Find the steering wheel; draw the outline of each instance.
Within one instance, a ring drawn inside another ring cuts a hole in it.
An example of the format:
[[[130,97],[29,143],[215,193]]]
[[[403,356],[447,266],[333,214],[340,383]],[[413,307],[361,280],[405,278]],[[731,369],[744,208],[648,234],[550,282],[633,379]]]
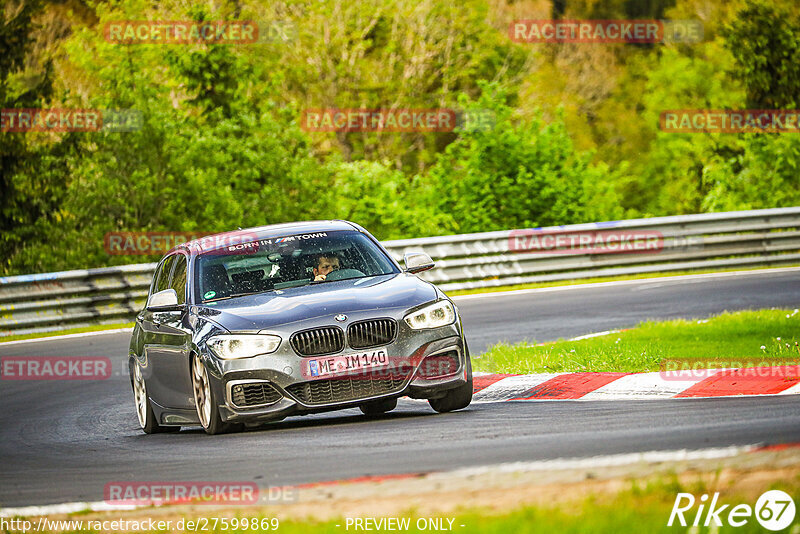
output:
[[[326,277],[326,281],[335,281],[349,278],[353,278],[362,277],[366,275],[364,273],[356,269],[344,268],[346,269],[341,269],[330,272]]]

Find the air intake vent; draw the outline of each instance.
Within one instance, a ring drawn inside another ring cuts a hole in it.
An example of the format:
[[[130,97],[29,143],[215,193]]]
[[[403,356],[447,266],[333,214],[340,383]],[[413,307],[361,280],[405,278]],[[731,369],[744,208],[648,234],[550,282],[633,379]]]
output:
[[[285,390],[306,405],[326,404],[352,401],[400,391],[411,373],[411,368],[403,368],[395,371],[388,375],[346,377],[299,383],[288,386]]]
[[[348,329],[348,342],[349,346],[355,349],[363,349],[385,345],[393,341],[397,332],[397,323],[392,319],[379,319],[362,321],[351,324]]]
[[[234,405],[238,407],[251,407],[269,405],[278,402],[282,397],[281,393],[268,383],[262,382],[253,382],[251,383],[239,383],[231,386],[231,400]]]
[[[340,328],[333,326],[308,330],[295,333],[291,338],[291,344],[294,350],[299,354],[305,356],[325,355],[340,352],[344,346],[344,333]]]

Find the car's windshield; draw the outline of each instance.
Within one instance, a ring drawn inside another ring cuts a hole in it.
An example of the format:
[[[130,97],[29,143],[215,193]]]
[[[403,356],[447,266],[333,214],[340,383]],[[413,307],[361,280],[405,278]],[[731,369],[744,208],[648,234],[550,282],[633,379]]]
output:
[[[395,273],[399,271],[386,255],[365,235],[356,231],[328,231],[253,240],[235,245],[204,252],[197,258],[195,286],[201,302],[227,298],[235,296],[296,287],[309,284]]]

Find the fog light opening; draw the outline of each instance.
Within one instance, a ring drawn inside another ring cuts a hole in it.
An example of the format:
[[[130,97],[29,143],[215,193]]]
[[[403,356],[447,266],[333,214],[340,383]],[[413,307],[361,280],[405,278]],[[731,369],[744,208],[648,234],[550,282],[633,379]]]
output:
[[[454,375],[458,373],[460,363],[458,351],[454,349],[446,352],[440,353],[426,357],[421,364],[417,376],[424,379],[435,379]]]

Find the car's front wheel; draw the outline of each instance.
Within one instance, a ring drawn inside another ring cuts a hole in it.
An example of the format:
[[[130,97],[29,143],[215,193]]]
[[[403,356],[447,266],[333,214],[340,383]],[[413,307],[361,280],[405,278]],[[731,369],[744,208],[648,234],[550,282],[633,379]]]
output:
[[[228,423],[222,421],[220,414],[217,400],[211,386],[207,370],[199,355],[195,353],[192,359],[191,370],[194,396],[197,413],[201,424],[207,434],[212,435],[238,430],[241,426]]]
[[[133,364],[132,383],[137,414],[140,426],[145,433],[150,434],[164,432],[173,432],[181,430],[179,426],[160,426],[154,414],[147,392],[146,384],[139,365],[135,363]]]
[[[466,360],[467,382],[464,384],[447,392],[444,397],[428,400],[429,404],[436,412],[443,413],[462,409],[468,406],[472,400],[473,392],[473,381],[470,356],[467,348],[466,355]]]

